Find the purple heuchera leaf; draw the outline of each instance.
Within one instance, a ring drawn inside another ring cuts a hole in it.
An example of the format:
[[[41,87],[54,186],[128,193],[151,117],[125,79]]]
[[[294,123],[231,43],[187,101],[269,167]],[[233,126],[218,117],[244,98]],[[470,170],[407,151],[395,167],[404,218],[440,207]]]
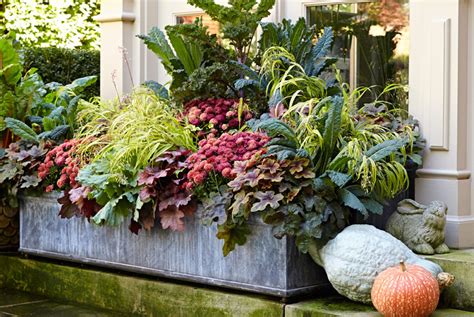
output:
[[[184,219],[184,214],[181,210],[174,206],[169,206],[169,207],[163,210],[159,211],[160,221],[163,229],[165,229],[169,228],[174,231],[184,231],[184,224],[183,217]]]
[[[263,170],[269,171],[269,173],[274,174],[280,169],[280,164],[274,160],[273,159],[265,158],[262,162],[262,163],[257,167]]]
[[[273,174],[269,172],[264,172],[259,175],[259,180],[269,180],[277,183],[282,181],[283,179],[282,175],[285,173],[281,172],[277,174]]]
[[[233,171],[236,175],[245,174],[247,169],[247,162],[245,161],[235,161]]]
[[[139,221],[144,229],[148,230],[153,227],[155,218],[155,210],[161,219],[162,228],[169,229],[180,231],[184,230],[184,222],[182,218],[186,215],[194,213],[197,207],[196,203],[192,199],[192,194],[185,190],[184,186],[187,181],[185,169],[189,166],[185,161],[187,157],[191,152],[187,150],[178,150],[176,151],[168,151],[155,160],[155,166],[146,168],[139,176],[138,184],[142,187],[139,194],[140,201],[147,203],[140,212]],[[145,210],[147,205],[154,206],[153,212]],[[153,204],[149,203],[151,200]]]
[[[69,200],[79,208],[79,214],[87,218],[94,216],[101,208],[94,199],[90,200],[88,196],[91,190],[92,189],[88,187],[83,186],[69,190],[68,194],[69,196]]]
[[[253,195],[253,193],[247,193],[243,190],[239,192],[234,196],[234,201],[230,208],[232,211],[232,215],[236,215],[240,212],[240,208],[248,203]]]
[[[69,192],[65,191],[61,197],[57,199],[58,202],[61,206],[60,210],[59,215],[62,218],[71,218],[76,215],[79,215],[79,210],[78,206],[72,203],[69,196]]]
[[[141,200],[145,203],[149,201],[151,198],[156,196],[156,191],[154,187],[147,186],[147,187],[142,188],[139,193],[140,200]]]
[[[142,227],[140,223],[137,222],[132,219],[130,224],[129,226],[129,230],[133,233],[137,235],[138,235],[139,229],[140,231]]]
[[[77,188],[69,190],[69,200],[70,198],[71,202],[76,203],[82,198],[87,198],[87,196],[90,192],[90,189],[91,188],[82,186]]]
[[[38,146],[34,145],[34,147],[33,145],[29,151],[28,151],[31,157],[33,158],[37,158],[42,156],[47,153],[47,150],[39,148]]]
[[[294,176],[297,180],[298,179],[302,178],[311,179],[315,177],[315,173],[309,169],[305,169],[302,171],[294,174]]]
[[[178,207],[186,205],[191,201],[191,195],[184,193],[179,193],[177,194],[172,196],[159,202],[159,210],[162,211],[172,206]]]
[[[276,194],[272,191],[260,192],[260,191],[255,193],[255,198],[259,201],[255,203],[254,204],[251,209],[252,212],[261,211],[265,210],[268,206],[273,209],[275,209],[279,207],[280,206],[279,201],[280,201],[284,198],[282,194]]]
[[[242,176],[242,181],[248,185],[252,187],[254,187],[258,185],[260,171],[259,170],[256,170],[249,172]]]
[[[288,166],[290,173],[293,174],[297,173],[302,172],[304,168],[308,166],[309,162],[309,160],[305,158],[301,158],[293,160],[292,160]]]
[[[138,185],[153,185],[157,179],[159,179],[167,176],[169,169],[164,169],[164,170],[157,167],[148,167],[141,173],[140,173],[138,181]]]
[[[22,161],[30,157],[30,155],[29,151],[23,150],[20,151],[20,152],[15,155],[15,157],[18,161]]]
[[[23,188],[36,187],[41,181],[41,179],[36,175],[27,175],[22,177],[22,183],[20,187]]]
[[[235,191],[237,191],[241,189],[244,185],[248,185],[249,186],[254,187],[258,185],[260,171],[258,170],[253,170],[255,171],[251,171],[244,174],[238,175],[235,179],[229,182],[228,185],[230,187]]]

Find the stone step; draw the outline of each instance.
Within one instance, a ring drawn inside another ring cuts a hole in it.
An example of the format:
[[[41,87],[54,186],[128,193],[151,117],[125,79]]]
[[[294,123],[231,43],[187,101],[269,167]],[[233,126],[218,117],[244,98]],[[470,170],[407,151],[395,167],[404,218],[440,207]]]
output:
[[[276,300],[249,294],[242,294],[175,282],[164,281],[157,278],[147,278],[131,275],[112,273],[97,269],[89,269],[36,259],[27,259],[17,256],[0,256],[0,288],[14,289],[62,301],[72,301],[88,307],[109,308],[125,313],[152,316],[186,317],[191,316],[215,317],[230,316],[254,317],[265,316],[283,316],[284,304]]]
[[[102,309],[113,309],[127,315],[166,316],[205,316],[274,317],[363,316],[380,316],[373,307],[352,302],[339,296],[328,297],[288,304],[284,304],[277,299],[259,296],[247,293],[239,293],[176,282],[164,281],[157,278],[147,278],[139,276],[113,273],[97,269],[87,268],[39,259],[28,259],[18,256],[0,255],[0,290],[0,299],[6,297],[6,301],[0,301],[0,316],[28,316],[27,312],[21,315],[23,307],[10,307],[18,310],[2,312],[2,305],[15,305],[25,299],[3,296],[12,290],[31,293],[41,298],[33,297],[25,300],[40,301],[35,303],[37,311],[45,316],[107,316],[108,312]],[[474,316],[474,312],[451,309],[440,307],[433,316]],[[466,289],[465,283],[461,283],[467,277],[459,273],[455,265],[445,269],[458,275],[458,281],[462,286],[456,286],[459,292]],[[73,306],[64,302],[75,302]],[[46,313],[57,311],[57,315]]]
[[[437,263],[447,272],[452,274],[456,277],[454,284],[443,292],[441,299],[442,304],[448,307],[457,308],[472,311],[474,311],[474,249],[469,249],[467,250],[452,250],[450,253],[441,255],[428,256],[427,259]]]
[[[71,317],[79,317],[83,316],[96,317],[121,317],[130,316],[130,314],[125,314],[114,311],[101,309],[96,309],[79,305],[52,300],[44,297],[13,290],[0,289],[0,316],[16,316],[21,317],[25,316],[46,317],[62,317],[66,316]]]
[[[332,296],[334,297],[323,298],[291,304],[285,307],[285,317],[331,317],[335,316],[342,317],[383,317],[372,306],[356,303],[339,296]],[[474,316],[474,312],[469,312],[455,309],[443,308],[439,308],[430,316],[435,317],[446,317],[469,316]]]

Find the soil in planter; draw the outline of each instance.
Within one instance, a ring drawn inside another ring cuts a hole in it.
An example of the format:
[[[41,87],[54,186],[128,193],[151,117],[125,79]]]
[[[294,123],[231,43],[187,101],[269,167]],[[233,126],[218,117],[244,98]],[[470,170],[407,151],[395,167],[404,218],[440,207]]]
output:
[[[0,251],[10,251],[18,249],[19,241],[19,215],[18,208],[13,208],[9,206],[0,205]]]

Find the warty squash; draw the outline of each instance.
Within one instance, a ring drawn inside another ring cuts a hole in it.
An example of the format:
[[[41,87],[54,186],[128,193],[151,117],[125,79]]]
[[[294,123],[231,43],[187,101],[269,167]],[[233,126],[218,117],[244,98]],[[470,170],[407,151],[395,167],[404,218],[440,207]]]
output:
[[[433,277],[437,279],[441,287],[448,286],[453,282],[454,276],[444,272],[440,266],[432,262],[419,257],[400,241],[388,233],[369,225],[351,225],[346,228],[333,239],[323,246],[318,245],[316,239],[309,249],[309,253],[315,262],[324,268],[330,282],[338,293],[352,300],[369,304],[371,303],[371,290],[376,276],[388,268],[397,265],[401,258],[408,264],[415,264],[421,266],[431,273]]]

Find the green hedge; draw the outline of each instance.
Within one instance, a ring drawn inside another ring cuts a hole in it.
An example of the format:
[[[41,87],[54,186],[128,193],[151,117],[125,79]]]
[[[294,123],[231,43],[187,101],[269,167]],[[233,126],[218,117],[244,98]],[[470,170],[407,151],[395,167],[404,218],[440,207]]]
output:
[[[48,47],[44,48],[40,47],[23,47],[24,69],[37,68],[39,73],[42,78],[44,83],[54,82],[58,82],[62,84],[69,84],[75,79],[82,77],[93,75],[100,76],[100,52],[96,50],[66,49],[62,48]],[[85,90],[84,95],[85,100],[100,95],[100,77],[95,84]]]

